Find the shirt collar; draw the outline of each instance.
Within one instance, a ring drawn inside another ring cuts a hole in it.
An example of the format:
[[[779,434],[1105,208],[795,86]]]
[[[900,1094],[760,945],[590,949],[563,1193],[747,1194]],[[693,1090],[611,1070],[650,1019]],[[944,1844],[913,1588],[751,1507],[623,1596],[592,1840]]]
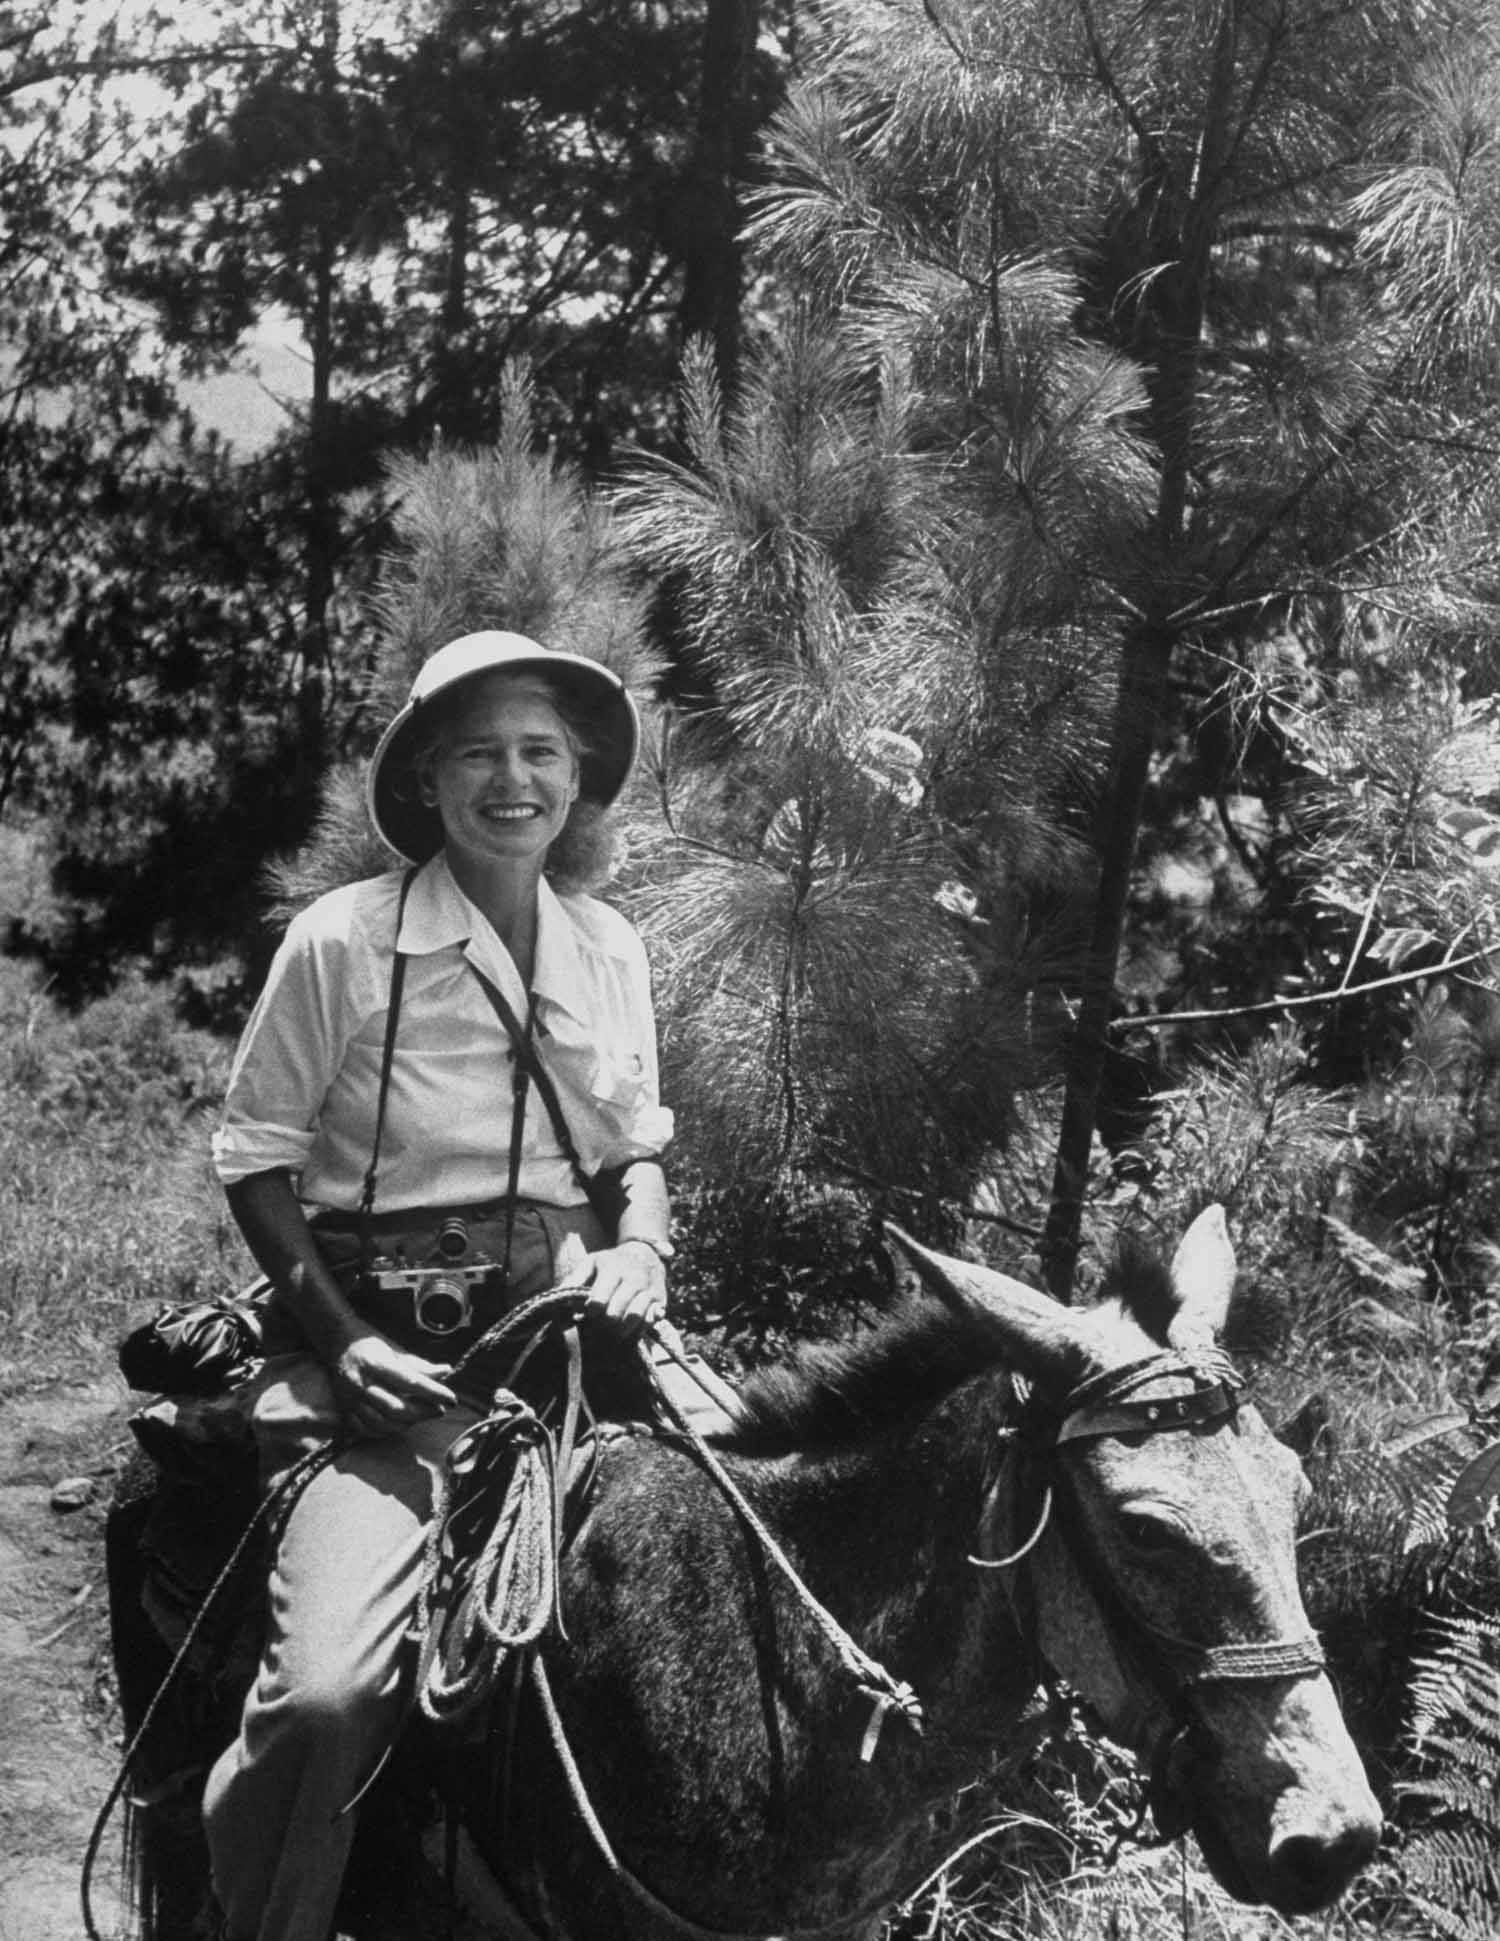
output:
[[[440,851],[418,869],[408,892],[397,939],[397,947],[405,955],[424,955],[467,942],[474,931],[476,912],[453,878],[444,853]]]
[[[460,947],[492,977],[500,970],[506,983],[521,984],[513,962],[490,924],[464,894],[454,878],[442,851],[419,868],[409,890],[397,940],[398,948],[406,955],[426,955],[445,948]],[[578,1005],[586,988],[573,922],[545,877],[539,884],[533,991],[538,1002],[580,1015]]]

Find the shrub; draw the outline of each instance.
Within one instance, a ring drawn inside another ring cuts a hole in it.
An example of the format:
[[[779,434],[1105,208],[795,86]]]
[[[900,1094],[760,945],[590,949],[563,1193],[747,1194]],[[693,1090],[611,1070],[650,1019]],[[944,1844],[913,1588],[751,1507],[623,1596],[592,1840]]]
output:
[[[225,1045],[176,1022],[167,993],[129,977],[114,995],[74,1015],[56,1006],[31,969],[0,958],[0,1229],[6,1238],[0,1261],[0,1319],[6,1348],[0,1358],[0,1392],[52,1375],[94,1373],[133,1314],[149,1304],[234,1285],[249,1269],[207,1168],[208,1104],[221,1092],[229,1058]]]

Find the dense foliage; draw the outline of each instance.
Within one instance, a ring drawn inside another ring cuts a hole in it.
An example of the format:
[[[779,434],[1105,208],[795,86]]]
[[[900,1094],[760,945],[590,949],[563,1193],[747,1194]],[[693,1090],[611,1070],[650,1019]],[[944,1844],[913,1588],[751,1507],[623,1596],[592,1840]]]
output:
[[[669,436],[673,360],[685,332],[708,329],[728,370],[738,354],[742,285],[735,176],[778,85],[781,10],[760,0],[674,0],[667,5],[408,6],[401,0],[269,0],[176,16],[139,3],[93,30],[86,15],[23,7],[0,46],[0,97],[11,167],[0,187],[10,273],[0,327],[18,350],[6,369],[10,435],[0,455],[0,487],[17,541],[0,594],[0,789],[15,811],[39,814],[57,855],[57,901],[21,915],[20,931],[74,991],[107,982],[122,949],[174,972],[252,937],[257,864],[308,834],[324,772],[361,744],[363,680],[374,646],[362,603],[391,528],[382,468],[388,454],[498,435],[502,366],[523,354],[539,373],[538,428],[597,469],[622,436]],[[275,372],[252,434],[227,442],[212,423],[226,373],[245,389],[262,356]]]
[[[393,647],[374,592],[382,553],[438,545],[426,573],[469,572],[402,509],[431,436],[481,446],[505,437],[506,360],[530,361],[529,436],[558,439],[589,477],[629,433],[662,455],[629,469],[617,597],[670,657],[675,716],[636,814],[630,894],[655,948],[688,1152],[711,1192],[860,1194],[949,1223],[979,1195],[1035,1240],[1059,1288],[1092,1256],[1080,1181],[1167,1193],[1151,1100],[1198,1056],[1245,1053],[1290,1003],[1310,1081],[1349,1089],[1350,1145],[1382,1238],[1424,1260],[1433,1284],[1482,1293],[1495,1018],[1490,980],[1500,774],[1495,707],[1495,37],[1483,8],[1044,6],[898,0],[776,11],[742,0],[566,9],[293,2],[175,22],[140,4],[100,32],[23,9],[3,54],[11,417],[1,790],[53,850],[53,891],[14,914],[68,989],[107,982],[123,955],[189,978],[205,1015],[234,1015],[263,950],[258,864],[306,837],[329,779],[358,754],[425,635]],[[307,372],[271,436],[229,446],[189,408],[271,330],[302,346]],[[537,556],[530,592],[450,588],[449,608],[522,623],[570,611],[569,550]],[[673,398],[675,352],[694,327],[711,339]],[[755,256],[725,243],[749,195]],[[791,78],[754,166],[748,148]]]

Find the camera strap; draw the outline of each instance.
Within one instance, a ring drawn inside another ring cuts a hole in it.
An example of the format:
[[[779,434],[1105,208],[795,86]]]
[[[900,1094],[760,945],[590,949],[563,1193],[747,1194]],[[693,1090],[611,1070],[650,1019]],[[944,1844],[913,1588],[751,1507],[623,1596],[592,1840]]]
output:
[[[504,1257],[504,1268],[508,1279],[510,1273],[530,1065],[522,1050],[533,1055],[533,1038],[535,1022],[535,995],[528,990],[528,1007],[523,1037],[516,1042],[512,1116],[508,1169]]]
[[[408,897],[417,873],[412,867],[403,876],[397,906],[393,954],[371,1156],[363,1181],[359,1209],[359,1258],[362,1269],[367,1269],[372,1257],[372,1221],[375,1201],[379,1154],[388,1100],[400,1006],[404,988],[407,957],[398,947]]]
[[[568,1162],[591,1205],[593,1198],[590,1178],[584,1170],[578,1150],[566,1120],[556,1086],[535,1045],[535,993],[528,993],[528,1011],[524,1027],[504,994],[480,968],[470,961],[469,966],[507,1035],[516,1059],[518,1096],[524,1101],[524,1083],[527,1078],[535,1087],[546,1110],[560,1151]],[[518,1142],[513,1139],[513,1160],[518,1162]]]

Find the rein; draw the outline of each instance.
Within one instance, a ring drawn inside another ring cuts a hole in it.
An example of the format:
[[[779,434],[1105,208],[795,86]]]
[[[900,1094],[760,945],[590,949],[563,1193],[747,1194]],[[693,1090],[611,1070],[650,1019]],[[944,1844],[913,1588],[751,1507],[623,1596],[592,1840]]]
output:
[[[271,1526],[278,1513],[284,1514],[309,1482],[339,1454],[349,1438],[337,1438],[302,1456],[256,1507],[193,1617],[138,1725],[123,1752],[114,1777],[92,1825],[80,1869],[79,1900],[86,1941],[103,1941],[93,1915],[92,1881],[104,1834],[125,1792],[136,1761],[168,1697],[204,1631],[212,1613],[258,1534]]]
[[[835,1652],[842,1668],[872,1705],[871,1717],[862,1740],[860,1758],[866,1764],[874,1757],[883,1723],[893,1709],[919,1735],[922,1729],[922,1706],[912,1686],[894,1678],[875,1660],[865,1653],[809,1590],[769,1530],[709,1447],[658,1381],[657,1396],[679,1432],[687,1439],[700,1463],[791,1588],[804,1610]],[[679,1366],[692,1373],[674,1341],[653,1326],[648,1332]],[[643,1356],[649,1373],[656,1379],[648,1356]]]

